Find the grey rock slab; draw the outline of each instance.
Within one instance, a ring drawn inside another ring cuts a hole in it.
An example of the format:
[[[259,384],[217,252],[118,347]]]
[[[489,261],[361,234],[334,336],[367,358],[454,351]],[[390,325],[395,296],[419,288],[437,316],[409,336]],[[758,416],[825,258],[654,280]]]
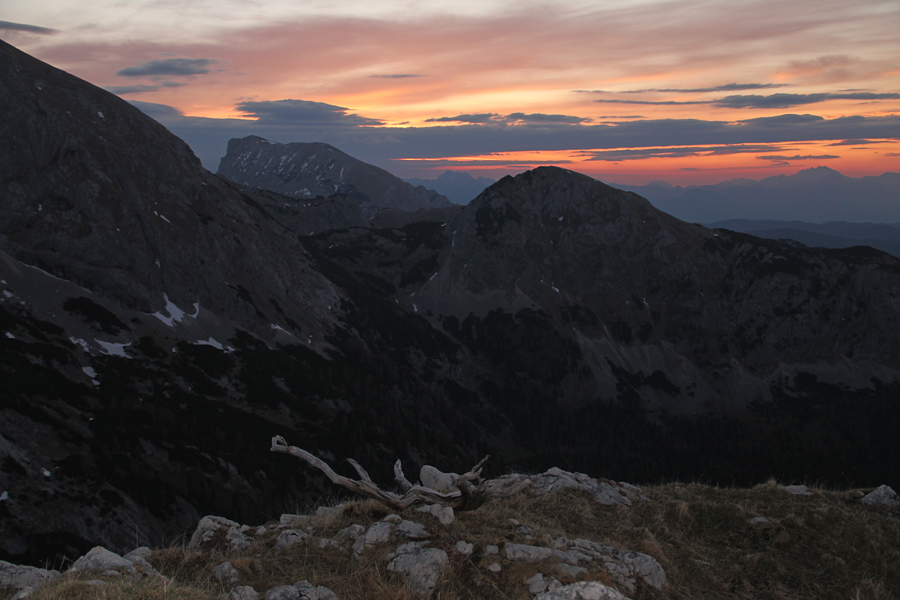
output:
[[[443,525],[447,526],[453,523],[455,519],[455,515],[452,507],[433,504],[424,506],[418,508],[417,511],[430,514],[436,518]]]
[[[163,575],[156,570],[149,562],[149,561],[139,555],[135,555],[130,553],[124,557],[124,558],[133,564],[141,574],[149,577],[153,577],[162,579],[166,579]]]
[[[560,563],[557,567],[558,571],[564,576],[572,578],[577,578],[588,570],[585,568],[571,564],[565,563]]]
[[[390,514],[386,516],[381,520],[395,525],[397,525],[404,521],[399,515],[395,514]]]
[[[352,524],[339,531],[336,535],[337,537],[355,540],[359,538],[366,530],[365,526],[358,524]]]
[[[311,535],[303,531],[290,529],[281,532],[276,539],[274,546],[275,550],[282,550],[307,540],[311,539]]]
[[[394,531],[394,535],[399,539],[425,539],[431,536],[424,526],[416,522],[405,520],[401,520]]]
[[[467,542],[463,540],[458,540],[454,547],[456,552],[465,556],[470,556],[474,551],[474,544]]]
[[[890,487],[886,485],[882,485],[862,498],[862,502],[867,505],[876,505],[876,504],[892,506],[900,506],[900,498],[896,492]]]
[[[420,470],[420,480],[424,486],[442,493],[450,493],[459,491],[455,483],[459,476],[457,473],[445,473],[430,465],[424,465]]]
[[[204,545],[213,541],[218,535],[222,535],[229,546],[237,550],[246,549],[250,544],[250,539],[241,531],[241,527],[238,523],[222,517],[210,515],[203,517],[199,522],[188,544],[188,549],[198,549]]]
[[[630,506],[635,500],[647,500],[641,494],[639,489],[629,484],[593,478],[583,473],[570,472],[554,467],[542,474],[531,477],[532,483],[532,493],[538,496],[560,491],[564,489],[580,489],[591,493],[597,502],[606,505],[623,505]]]
[[[224,586],[233,586],[238,583],[240,579],[240,575],[238,571],[231,562],[226,561],[215,566],[212,570],[213,576],[215,580]]]
[[[430,594],[436,586],[442,574],[449,566],[449,558],[444,550],[424,547],[425,542],[408,542],[398,547],[395,551],[388,555],[388,570],[400,574],[408,581],[415,592],[424,596]]]
[[[548,590],[548,582],[545,578],[543,573],[538,572],[534,575],[525,581],[529,593],[533,595],[540,594]]]
[[[311,517],[307,515],[286,514],[282,514],[279,519],[279,527],[287,529],[305,529],[310,523]]]
[[[600,582],[579,582],[559,587],[536,596],[533,600],[628,600],[628,598],[615,589],[607,587]]]
[[[0,589],[7,588],[19,590],[27,588],[37,587],[43,583],[53,580],[60,575],[59,571],[42,569],[37,567],[16,565],[5,561],[0,560]]]
[[[152,551],[148,546],[143,546],[135,549],[129,552],[122,557],[129,560],[133,557],[139,557],[145,560],[149,560],[152,555]]]
[[[88,553],[76,560],[69,570],[73,572],[82,571],[95,571],[107,574],[126,575],[135,579],[140,577],[136,568],[132,562],[100,546],[91,549]]]
[[[486,556],[496,554],[499,552],[499,546],[495,545],[488,545],[485,547],[484,554]]]
[[[338,552],[342,552],[346,551],[343,545],[339,542],[335,540],[326,538],[321,538],[318,543],[318,548],[329,551]]]
[[[804,485],[789,485],[787,486],[783,486],[783,489],[793,495],[802,496],[809,496],[813,493]]]
[[[665,571],[656,559],[646,554],[627,551],[584,539],[568,540],[564,538],[558,538],[553,544],[560,548],[568,548],[576,552],[603,560],[605,566],[614,580],[629,591],[634,591],[637,578],[641,578],[645,583],[657,589],[661,589],[666,580]]]
[[[228,594],[223,596],[223,600],[260,600],[259,594],[252,586],[237,586],[231,590]]]
[[[303,600],[338,600],[337,596],[331,589],[324,586],[315,586],[307,581],[301,581],[294,585]]]
[[[487,569],[492,572],[497,573],[498,573],[502,570],[502,566],[497,562],[495,562],[488,565]]]
[[[355,554],[360,554],[368,548],[383,544],[390,541],[394,525],[387,522],[381,521],[373,524],[367,529],[365,533],[359,536],[353,546],[353,550]]]
[[[511,543],[504,544],[504,552],[508,560],[526,562],[538,562],[553,556],[555,552],[551,548]]]

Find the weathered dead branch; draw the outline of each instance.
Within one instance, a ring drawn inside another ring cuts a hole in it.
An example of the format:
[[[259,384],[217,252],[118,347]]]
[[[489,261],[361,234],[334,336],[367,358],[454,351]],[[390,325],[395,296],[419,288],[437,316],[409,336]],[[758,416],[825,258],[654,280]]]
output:
[[[453,477],[457,490],[445,493],[425,486],[412,484],[404,475],[400,460],[395,463],[394,468],[395,479],[404,491],[402,495],[380,489],[372,480],[363,467],[353,459],[347,459],[361,479],[355,480],[339,475],[325,462],[303,449],[288,445],[285,439],[276,435],[272,440],[271,451],[288,454],[301,459],[321,471],[334,483],[354,492],[375,499],[393,509],[400,510],[419,504],[437,504],[450,507],[457,511],[475,510],[492,498],[513,496],[531,485],[531,480],[521,475],[513,475],[487,480],[481,478],[482,466],[489,456],[485,457],[467,473]]]

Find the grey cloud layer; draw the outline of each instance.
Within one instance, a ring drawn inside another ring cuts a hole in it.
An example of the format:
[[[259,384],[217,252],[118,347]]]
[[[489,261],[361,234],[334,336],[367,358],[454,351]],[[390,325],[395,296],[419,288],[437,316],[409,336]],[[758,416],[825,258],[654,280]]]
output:
[[[778,93],[770,95],[731,95],[720,99],[691,101],[678,101],[672,100],[664,101],[614,99],[595,99],[599,103],[647,105],[697,105],[706,104],[724,108],[780,109],[819,103],[831,100],[871,100],[900,99],[900,93],[880,93],[858,92],[856,93],[828,93],[796,94]]]
[[[255,134],[279,142],[318,141],[330,143],[359,158],[385,168],[397,166],[392,161],[399,158],[430,159],[448,157],[480,156],[496,153],[524,151],[631,149],[649,148],[678,150],[703,145],[733,146],[722,151],[736,152],[742,147],[790,142],[900,139],[900,116],[871,117],[853,116],[827,120],[817,115],[789,114],[733,122],[692,119],[667,119],[630,121],[611,124],[577,124],[558,122],[521,121],[517,124],[492,121],[493,114],[468,115],[474,119],[488,116],[483,122],[431,127],[376,127],[381,121],[349,113],[349,109],[323,103],[298,100],[286,100],[275,102],[248,102],[238,105],[239,110],[260,120],[214,119],[184,116],[169,106],[133,102],[189,143],[207,166],[214,169],[224,153],[228,138]],[[749,150],[774,154],[774,147]]]
[[[257,118],[260,125],[269,125],[312,126],[316,127],[325,126],[347,126],[351,127],[381,125],[382,121],[348,113],[349,109],[320,102],[288,99],[277,101],[255,101],[243,102],[236,105],[237,110],[249,116]]]
[[[0,21],[0,30],[18,31],[43,35],[51,35],[58,32],[56,31],[58,30],[49,28],[26,24],[17,23],[4,21]]]
[[[123,68],[115,74],[119,76],[130,77],[155,76],[186,76],[210,73],[210,66],[217,63],[216,60],[205,58],[188,59],[184,58],[172,58],[149,61],[136,66]]]

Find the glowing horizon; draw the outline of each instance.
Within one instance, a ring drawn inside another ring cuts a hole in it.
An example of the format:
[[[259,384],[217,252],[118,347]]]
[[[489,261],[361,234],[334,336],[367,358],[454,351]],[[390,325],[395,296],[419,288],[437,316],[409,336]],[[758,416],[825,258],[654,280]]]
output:
[[[637,0],[601,5],[594,2],[459,2],[452,7],[435,1],[343,2],[338,6],[299,5],[285,0],[194,2],[103,0],[79,7],[57,0],[8,0],[0,17],[0,36],[20,49],[138,104],[190,144],[209,168],[224,153],[227,137],[254,134],[278,141],[323,141],[404,177],[424,176],[448,164],[459,170],[503,175],[548,162],[609,180],[633,183],[662,179],[674,183],[711,183],[735,177],[758,178],[825,165],[854,177],[900,170],[900,6],[892,0],[866,0],[860,3],[805,0],[787,5],[771,0],[711,4],[695,0]]]

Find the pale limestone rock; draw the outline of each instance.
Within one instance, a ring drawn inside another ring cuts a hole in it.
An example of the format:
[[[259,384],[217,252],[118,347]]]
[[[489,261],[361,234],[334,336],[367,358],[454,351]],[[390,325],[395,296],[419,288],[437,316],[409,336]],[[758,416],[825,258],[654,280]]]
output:
[[[592,478],[586,474],[570,472],[554,467],[542,474],[529,477],[533,482],[531,490],[533,494],[539,496],[569,488],[587,490],[600,503],[606,505],[631,505],[633,501],[647,501],[646,497],[642,496],[639,489],[629,484]]]
[[[575,563],[582,561],[589,562],[594,559],[602,560],[607,570],[616,582],[630,592],[634,590],[637,578],[641,578],[645,583],[657,589],[661,589],[666,580],[666,574],[661,565],[652,557],[643,553],[631,552],[582,539],[570,540],[563,538],[557,538],[554,542],[554,546],[557,552],[562,552],[566,558],[580,557]]]
[[[311,535],[303,531],[291,529],[283,530],[276,539],[274,546],[275,550],[282,550],[307,540],[311,539]]]
[[[534,575],[525,581],[529,593],[532,595],[540,594],[548,590],[548,583],[543,574],[539,572]]]
[[[488,565],[487,569],[492,572],[497,573],[498,573],[502,570],[502,566],[497,562],[495,562]]]
[[[428,548],[424,547],[425,542],[408,542],[400,546],[388,556],[388,570],[400,574],[408,580],[412,589],[421,595],[425,596],[431,593],[436,586],[442,574],[449,565],[449,559],[445,551],[437,548]]]
[[[202,518],[198,524],[197,527],[188,544],[188,549],[198,549],[203,545],[213,540],[217,534],[221,533],[226,541],[233,549],[240,550],[246,549],[250,544],[250,540],[241,530],[240,525],[235,522],[225,518],[216,516],[209,515]]]
[[[20,590],[28,588],[35,588],[43,583],[53,580],[60,575],[59,571],[42,569],[36,567],[16,565],[5,561],[0,560],[0,589],[6,588],[11,589]]]
[[[619,592],[600,583],[591,581],[593,582],[579,582],[559,587],[536,596],[533,600],[629,600]]]
[[[504,544],[504,551],[507,559],[512,561],[533,562],[538,562],[551,557],[554,553],[551,548],[511,543]]]
[[[311,517],[307,515],[286,514],[282,514],[279,519],[279,527],[285,529],[305,529],[309,526]]]
[[[98,545],[92,549],[86,554],[78,559],[69,570],[73,572],[78,571],[96,571],[104,574],[117,575],[125,575],[134,579],[140,578],[140,575],[132,562]]]
[[[424,465],[420,470],[420,480],[424,486],[442,493],[451,493],[459,490],[455,483],[459,476],[457,473],[445,473],[430,465]]]
[[[882,485],[862,498],[862,502],[867,505],[874,505],[878,504],[892,506],[900,506],[900,498],[896,492],[890,487],[886,485]]]
[[[566,563],[561,563],[556,567],[562,575],[566,577],[573,578],[577,578],[587,571],[586,568]]]
[[[390,540],[394,526],[393,524],[383,521],[372,524],[364,534],[359,536],[353,546],[353,550],[355,554],[360,555],[368,548],[386,543]]]
[[[318,547],[323,550],[335,552],[344,552],[346,551],[342,544],[336,540],[325,538],[319,539]]]
[[[399,515],[395,514],[389,514],[382,519],[382,521],[396,525],[400,524],[403,520]]]
[[[223,600],[259,600],[260,598],[259,594],[253,587],[247,586],[237,586],[228,593],[227,595],[223,596]]]
[[[215,580],[224,586],[228,587],[233,586],[239,582],[240,578],[240,574],[231,562],[226,561],[215,566],[212,571]]]
[[[423,506],[418,508],[417,511],[430,514],[436,518],[443,525],[447,526],[453,523],[455,519],[455,516],[452,507],[443,507],[436,504]]]
[[[812,495],[807,486],[803,485],[789,485],[787,486],[783,486],[783,489],[793,495],[804,496],[808,496]]]
[[[152,551],[149,547],[143,546],[135,549],[129,552],[122,557],[129,560],[133,557],[139,557],[145,560],[149,560],[152,555]]]
[[[355,540],[359,538],[366,530],[365,526],[358,524],[352,524],[339,531],[336,535],[340,538],[343,538]]]
[[[424,526],[418,523],[406,520],[402,520],[397,526],[394,533],[398,539],[424,539],[430,537],[430,534]]]
[[[294,585],[302,600],[338,600],[338,598],[334,592],[329,588],[322,586],[315,586],[306,581],[301,581]]]
[[[499,546],[495,545],[487,545],[485,548],[484,555],[487,556],[491,555],[496,554],[499,552]]]
[[[455,545],[456,552],[465,556],[471,556],[474,551],[474,544],[467,542],[463,540],[459,540]]]

